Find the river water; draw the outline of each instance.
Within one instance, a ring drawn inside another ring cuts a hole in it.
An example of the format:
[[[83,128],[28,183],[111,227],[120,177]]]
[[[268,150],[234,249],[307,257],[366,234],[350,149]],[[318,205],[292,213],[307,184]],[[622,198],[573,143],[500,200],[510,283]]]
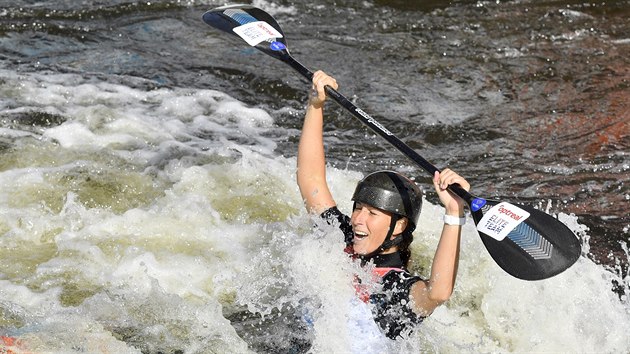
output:
[[[213,1],[4,1],[0,7],[0,335],[18,339],[12,348],[31,352],[188,353],[316,353],[347,352],[352,339],[343,327],[352,275],[362,271],[345,259],[339,235],[331,230],[315,231],[303,208],[295,182],[295,157],[308,86],[291,68],[202,23],[201,14],[224,3]],[[630,352],[630,311],[627,243],[630,230],[630,1],[405,1],[401,0],[327,1],[257,1],[253,3],[273,14],[284,29],[292,55],[312,70],[323,69],[338,78],[340,91],[438,167],[449,166],[469,179],[477,195],[535,205],[560,218],[583,240],[583,256],[567,271],[548,280],[529,282],[515,279],[498,269],[482,245],[472,223],[465,226],[459,278],[453,298],[424,322],[410,339],[387,344],[390,352]],[[426,191],[427,200],[415,238],[413,271],[426,276],[441,226],[441,211],[422,171],[332,103],[327,108],[326,138],[331,189],[345,212],[355,183],[367,172],[391,167],[416,178]]]

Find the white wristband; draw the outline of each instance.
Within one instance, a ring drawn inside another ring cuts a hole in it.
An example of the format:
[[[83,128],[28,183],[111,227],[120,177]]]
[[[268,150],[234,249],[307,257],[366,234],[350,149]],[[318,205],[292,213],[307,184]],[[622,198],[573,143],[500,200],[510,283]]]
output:
[[[450,215],[445,214],[444,217],[444,223],[450,225],[458,225],[460,226],[465,225],[466,221],[466,218],[464,217],[458,217]]]

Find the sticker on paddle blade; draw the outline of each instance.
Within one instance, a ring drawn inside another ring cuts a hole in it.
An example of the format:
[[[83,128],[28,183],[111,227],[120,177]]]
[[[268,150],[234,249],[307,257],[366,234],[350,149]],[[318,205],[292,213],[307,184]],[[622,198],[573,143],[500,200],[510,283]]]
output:
[[[501,202],[490,209],[481,219],[477,225],[477,230],[482,233],[487,235],[499,241],[503,240],[511,231],[530,216],[530,213],[509,203]]]
[[[270,45],[270,49],[274,50],[275,51],[281,51],[286,49],[286,46],[281,42],[277,41],[273,41]]]
[[[277,31],[274,27],[263,21],[255,21],[257,22],[252,22],[233,28],[233,31],[250,45],[255,46],[261,42],[278,38],[283,38],[282,34]]]

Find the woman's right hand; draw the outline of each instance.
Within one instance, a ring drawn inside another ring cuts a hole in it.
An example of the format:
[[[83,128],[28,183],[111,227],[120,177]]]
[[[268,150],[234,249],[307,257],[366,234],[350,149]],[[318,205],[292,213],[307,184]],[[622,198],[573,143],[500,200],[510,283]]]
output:
[[[321,108],[326,100],[325,86],[329,86],[336,90],[338,89],[338,85],[336,80],[332,77],[320,70],[315,72],[313,76],[313,83],[310,94],[309,100],[309,104],[317,108]]]

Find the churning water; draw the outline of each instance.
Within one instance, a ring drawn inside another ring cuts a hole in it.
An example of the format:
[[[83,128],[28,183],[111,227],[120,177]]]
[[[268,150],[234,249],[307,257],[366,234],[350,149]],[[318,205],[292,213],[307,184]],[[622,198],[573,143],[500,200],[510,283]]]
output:
[[[317,230],[304,210],[295,182],[295,156],[308,85],[283,64],[228,38],[201,22],[202,12],[224,4],[213,1],[149,1],[143,3],[110,0],[93,2],[65,1],[24,1],[0,6],[0,336],[17,338],[11,348],[28,352],[189,353],[326,353],[350,351],[353,339],[343,325],[353,293],[351,276],[362,272],[343,255],[341,236],[330,229]],[[458,280],[453,298],[427,319],[410,339],[387,344],[389,352],[630,352],[630,281],[627,274],[630,201],[629,106],[630,2],[587,3],[568,1],[446,1],[416,2],[374,0],[345,2],[253,1],[274,15],[285,30],[293,56],[313,69],[323,69],[338,77],[343,92],[438,167],[448,165],[470,179],[476,194],[536,205],[561,219],[584,240],[583,255],[568,271],[545,281],[527,282],[510,277],[492,261],[470,222],[465,226]],[[417,178],[428,194],[413,248],[413,271],[426,276],[439,235],[442,213],[421,171],[331,103],[326,131],[330,183],[341,210],[348,211],[351,190],[366,172],[393,167]]]

